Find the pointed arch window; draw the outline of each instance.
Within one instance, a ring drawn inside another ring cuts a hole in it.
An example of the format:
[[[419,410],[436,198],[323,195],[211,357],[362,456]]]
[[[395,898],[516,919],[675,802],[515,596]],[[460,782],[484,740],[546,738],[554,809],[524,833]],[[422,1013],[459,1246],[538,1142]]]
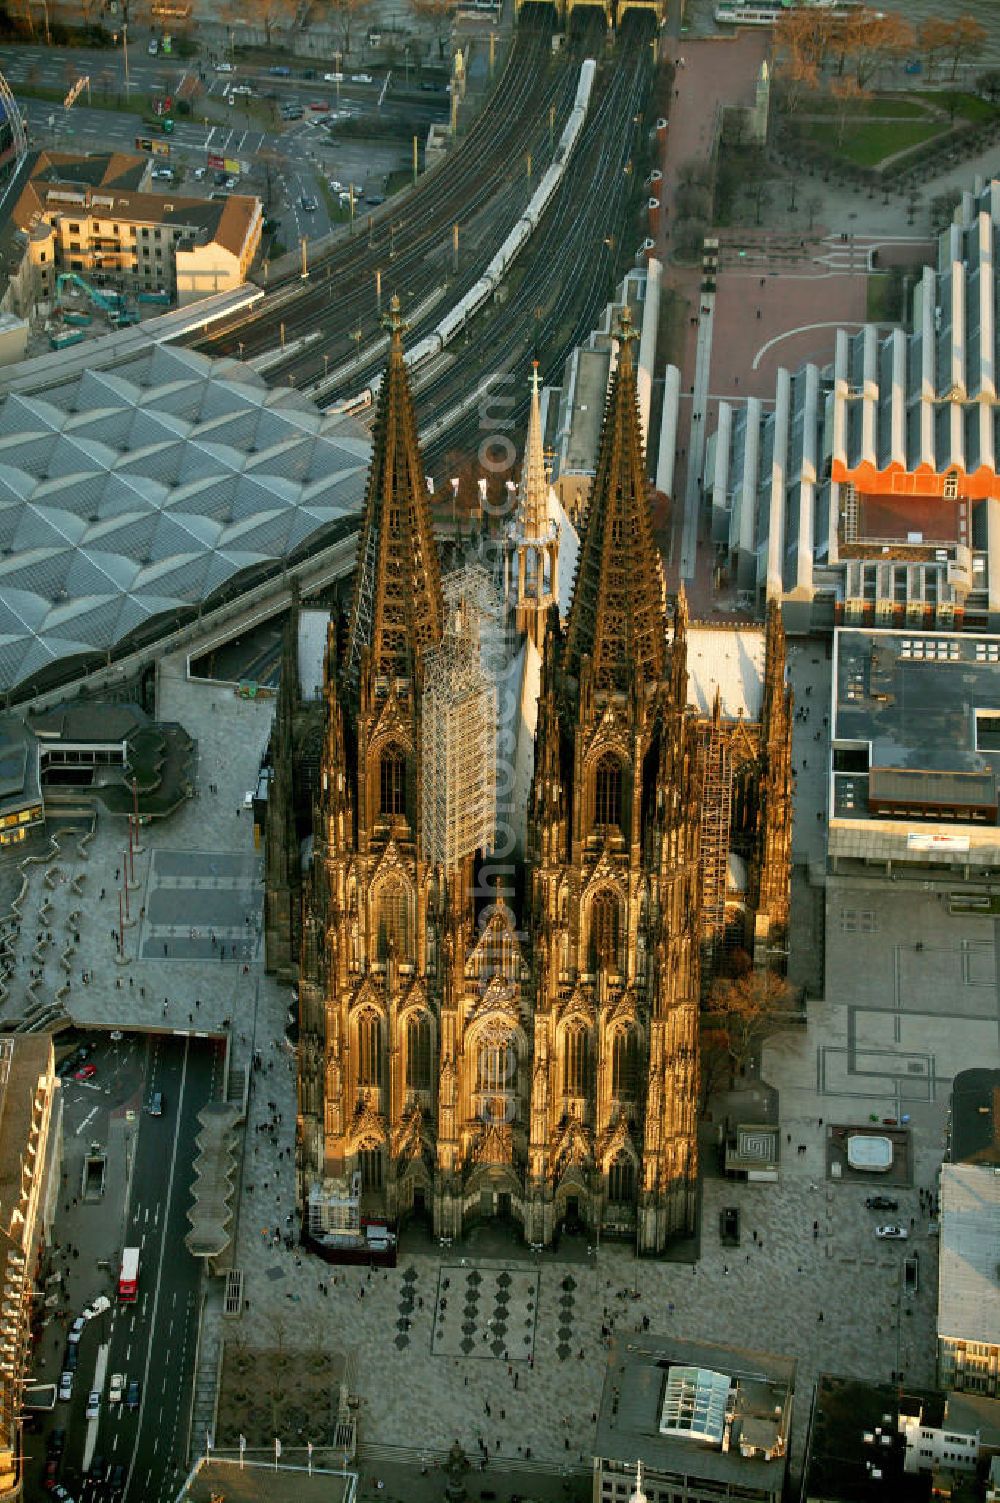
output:
[[[431,1031],[430,1020],[425,1016],[412,1016],[407,1020],[406,1039],[406,1084],[409,1089],[418,1090],[429,1090],[431,1086]]]
[[[484,1040],[479,1049],[477,1060],[477,1095],[476,1112],[481,1120],[491,1125],[508,1125],[517,1119],[517,1053],[513,1038],[494,1038]]]
[[[378,960],[387,961],[391,949],[396,960],[406,961],[410,958],[409,895],[404,885],[398,881],[385,887],[378,897],[376,947]]]
[[[620,934],[620,904],[617,895],[605,888],[594,897],[591,910],[591,969],[617,970],[619,966]]]
[[[610,1165],[608,1177],[608,1201],[613,1204],[634,1204],[636,1193],[636,1177],[634,1161],[623,1149],[616,1156]]]
[[[383,1186],[383,1154],[380,1148],[361,1149],[358,1156],[362,1179],[362,1190],[367,1191],[380,1191]]]
[[[621,828],[622,816],[622,771],[620,762],[613,754],[607,753],[598,762],[595,775],[595,799],[594,818],[596,826]]]
[[[634,1029],[621,1029],[614,1034],[612,1049],[612,1095],[620,1100],[634,1101],[637,1095],[638,1053],[636,1036]]]
[[[380,1087],[382,1083],[382,1027],[380,1018],[376,1014],[366,1013],[359,1018],[357,1026],[358,1068],[357,1080],[360,1087]]]
[[[399,748],[391,747],[381,756],[379,766],[379,811],[384,816],[406,816],[406,760]]]
[[[564,1093],[569,1096],[583,1097],[588,1095],[590,1082],[590,1043],[588,1030],[583,1025],[569,1029],[565,1037],[564,1052]]]

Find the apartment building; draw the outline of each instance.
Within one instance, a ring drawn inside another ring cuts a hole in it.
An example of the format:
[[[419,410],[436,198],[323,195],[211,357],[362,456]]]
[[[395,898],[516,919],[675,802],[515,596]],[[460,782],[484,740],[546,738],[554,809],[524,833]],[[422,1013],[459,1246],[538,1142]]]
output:
[[[33,272],[33,295],[40,300],[54,295],[58,274],[73,271],[98,287],[111,287],[131,295],[162,292],[182,306],[212,294],[237,288],[245,281],[260,244],[263,218],[260,200],[244,194],[216,200],[151,191],[150,159],[120,152],[91,156],[46,151],[39,153],[13,211],[14,224],[28,237],[27,255]]]

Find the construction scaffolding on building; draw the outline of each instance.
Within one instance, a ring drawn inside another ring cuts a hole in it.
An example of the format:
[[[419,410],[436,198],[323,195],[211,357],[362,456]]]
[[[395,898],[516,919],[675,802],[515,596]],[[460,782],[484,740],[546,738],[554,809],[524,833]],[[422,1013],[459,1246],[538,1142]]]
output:
[[[496,772],[497,694],[494,677],[483,666],[483,637],[495,633],[500,604],[486,572],[474,566],[449,577],[444,583],[447,623],[441,646],[429,654],[423,695],[422,806],[426,859],[453,869],[465,856],[492,850],[496,824]]]
[[[700,841],[702,877],[702,976],[706,986],[715,974],[726,944],[732,787],[728,733],[722,722],[716,705],[716,712],[701,728],[701,769],[703,790]]]

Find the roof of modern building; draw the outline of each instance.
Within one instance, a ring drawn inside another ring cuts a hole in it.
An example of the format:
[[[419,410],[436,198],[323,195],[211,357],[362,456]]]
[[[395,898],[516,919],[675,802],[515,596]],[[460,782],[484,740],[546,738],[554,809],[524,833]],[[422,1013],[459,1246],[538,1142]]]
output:
[[[17,715],[5,715],[0,718],[0,811],[8,812],[37,803],[41,798],[37,748],[35,739],[25,722]]]
[[[904,1473],[905,1441],[897,1426],[899,1412],[925,1415],[929,1424],[940,1418],[942,1406],[939,1394],[921,1392],[901,1394],[895,1386],[821,1374],[818,1380],[805,1469],[804,1497],[837,1499],[839,1503],[871,1503],[891,1497],[895,1503],[921,1503],[930,1496],[930,1476]]]
[[[987,1344],[1000,1345],[1000,1284],[997,1250],[1000,1245],[1000,1176],[991,1165],[943,1164],[941,1171],[941,1199],[937,1331],[939,1339],[960,1339]]]
[[[1000,1166],[1000,1069],[974,1068],[959,1072],[952,1081],[950,1128],[950,1160],[954,1163],[976,1163]]]
[[[712,714],[716,688],[719,693],[723,719],[735,719],[741,716],[749,721],[759,721],[762,712],[766,640],[764,626],[692,623],[688,628],[688,700],[700,714]]]
[[[1000,738],[992,733],[991,721],[1000,714],[1000,637],[967,633],[922,633],[842,628],[835,633],[834,710],[834,747],[847,743],[868,750],[868,768],[926,774],[926,793],[931,803],[943,789],[935,774],[975,773],[995,782],[1000,766]],[[839,818],[868,818],[867,773],[835,774],[835,814]],[[960,788],[970,785],[949,783],[958,801]],[[919,803],[920,791],[915,788],[910,796]]]
[[[1000,1400],[975,1393],[952,1391],[946,1397],[943,1420],[944,1426],[962,1433],[979,1434],[981,1448],[1000,1449]]]
[[[750,1486],[765,1484],[780,1487],[789,1432],[796,1363],[792,1358],[706,1342],[678,1340],[651,1335],[614,1340],[610,1351],[595,1442],[596,1457],[633,1463],[640,1458],[651,1471],[683,1473],[721,1483]],[[730,1442],[723,1446],[723,1431],[730,1429]],[[743,1455],[741,1446],[755,1449],[754,1455]]]
[[[0,399],[0,691],[33,690],[60,682],[133,643],[148,639],[179,620],[355,530],[363,500],[371,444],[363,427],[349,416],[321,414],[305,396],[289,388],[268,389],[261,377],[245,366],[163,346],[146,348],[113,369],[80,371],[41,394],[10,393]]]

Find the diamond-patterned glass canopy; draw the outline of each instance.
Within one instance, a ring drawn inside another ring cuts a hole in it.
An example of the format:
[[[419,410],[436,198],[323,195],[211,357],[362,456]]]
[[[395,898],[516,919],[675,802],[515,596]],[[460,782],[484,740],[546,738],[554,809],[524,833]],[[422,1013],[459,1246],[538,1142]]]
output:
[[[14,690],[67,659],[91,659],[127,646],[130,635],[164,616],[164,631],[219,592],[237,588],[240,574],[276,565],[331,542],[360,516],[370,455],[369,435],[354,418],[320,413],[307,398],[291,389],[268,389],[257,373],[232,361],[215,361],[190,351],[161,346],[148,349],[110,371],[89,370],[37,394],[10,393],[0,400],[0,692]]]

